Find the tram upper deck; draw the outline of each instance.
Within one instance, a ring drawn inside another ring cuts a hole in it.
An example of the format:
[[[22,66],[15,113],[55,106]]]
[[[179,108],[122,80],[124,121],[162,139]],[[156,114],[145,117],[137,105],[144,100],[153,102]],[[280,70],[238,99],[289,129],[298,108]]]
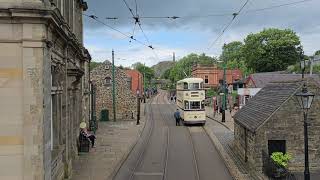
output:
[[[177,82],[177,90],[184,91],[189,91],[187,90],[192,91],[203,90],[203,79],[199,78],[186,78]]]

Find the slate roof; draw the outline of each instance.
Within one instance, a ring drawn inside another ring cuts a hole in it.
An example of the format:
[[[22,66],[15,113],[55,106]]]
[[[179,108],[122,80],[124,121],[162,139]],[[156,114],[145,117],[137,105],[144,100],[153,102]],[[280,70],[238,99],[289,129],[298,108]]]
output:
[[[302,74],[287,74],[280,72],[273,72],[269,73],[258,73],[252,74],[250,75],[254,82],[256,86],[256,88],[261,88],[265,87],[268,83],[273,82],[277,82],[282,81],[280,82],[289,81],[293,81],[300,80],[302,76],[300,75]]]
[[[291,95],[293,95],[300,86],[300,83],[296,82],[292,82],[286,83],[282,82],[280,83],[271,83],[267,85],[258,92],[253,98],[249,100],[247,104],[236,113],[234,117],[235,121],[239,123],[251,131],[254,132],[287,100]]]

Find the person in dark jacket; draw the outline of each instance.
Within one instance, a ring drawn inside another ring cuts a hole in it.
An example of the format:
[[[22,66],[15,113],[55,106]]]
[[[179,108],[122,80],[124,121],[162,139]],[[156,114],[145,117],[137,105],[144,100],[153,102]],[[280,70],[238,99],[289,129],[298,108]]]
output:
[[[177,109],[175,113],[174,112],[174,116],[176,121],[176,126],[180,126],[180,120],[181,118],[179,110]]]

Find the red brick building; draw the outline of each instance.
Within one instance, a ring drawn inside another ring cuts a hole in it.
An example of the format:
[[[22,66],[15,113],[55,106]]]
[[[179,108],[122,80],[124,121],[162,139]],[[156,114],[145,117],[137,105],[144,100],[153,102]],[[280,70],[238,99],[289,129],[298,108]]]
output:
[[[197,65],[192,67],[192,77],[201,78],[204,80],[204,86],[205,88],[209,88],[214,87],[214,88],[219,86],[219,81],[222,80],[223,80],[223,69],[218,69],[217,66],[205,66]],[[236,69],[234,70],[226,70],[226,80],[228,84],[232,84],[234,81],[242,79],[242,74],[240,70]]]
[[[125,71],[127,72],[126,73],[131,79],[130,78],[131,87],[131,91],[135,94],[136,94],[138,90],[139,91],[139,95],[141,96],[143,92],[143,76],[140,72],[136,70],[129,69]]]

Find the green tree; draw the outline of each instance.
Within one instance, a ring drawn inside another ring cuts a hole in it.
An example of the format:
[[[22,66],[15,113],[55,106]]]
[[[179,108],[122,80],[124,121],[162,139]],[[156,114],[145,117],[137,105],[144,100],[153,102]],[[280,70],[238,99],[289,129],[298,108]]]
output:
[[[315,52],[314,55],[320,55],[320,50],[319,50]]]
[[[222,53],[220,57],[219,56],[220,61],[228,62],[227,63],[227,69],[240,69],[243,74],[246,75],[247,75],[253,72],[252,69],[251,69],[247,67],[243,53],[243,43],[239,41],[234,41],[224,45],[222,48]],[[219,68],[223,68],[223,64],[219,64]]]
[[[91,61],[90,64],[90,70],[92,70],[101,64],[103,63],[101,62],[97,62]]]
[[[233,61],[238,62],[244,59],[242,51],[243,45],[243,43],[239,41],[233,41],[233,42],[226,44],[222,47],[222,53],[220,57],[220,60],[223,61]]]
[[[182,79],[186,77],[190,77],[191,75],[192,70],[192,66],[196,64],[205,65],[212,65],[216,63],[218,61],[214,58],[201,53],[200,55],[197,54],[192,53],[188,55],[179,60],[169,71],[164,74],[169,74],[169,79],[173,82],[175,82]]]
[[[270,72],[274,71],[285,70],[289,65],[293,65],[298,62],[300,57],[298,49],[300,45],[300,40],[296,33],[289,29],[280,30],[280,29],[271,28],[269,29],[265,29],[259,33],[253,34],[248,35],[244,41],[245,43],[243,47],[243,56],[247,66],[255,72]]]

